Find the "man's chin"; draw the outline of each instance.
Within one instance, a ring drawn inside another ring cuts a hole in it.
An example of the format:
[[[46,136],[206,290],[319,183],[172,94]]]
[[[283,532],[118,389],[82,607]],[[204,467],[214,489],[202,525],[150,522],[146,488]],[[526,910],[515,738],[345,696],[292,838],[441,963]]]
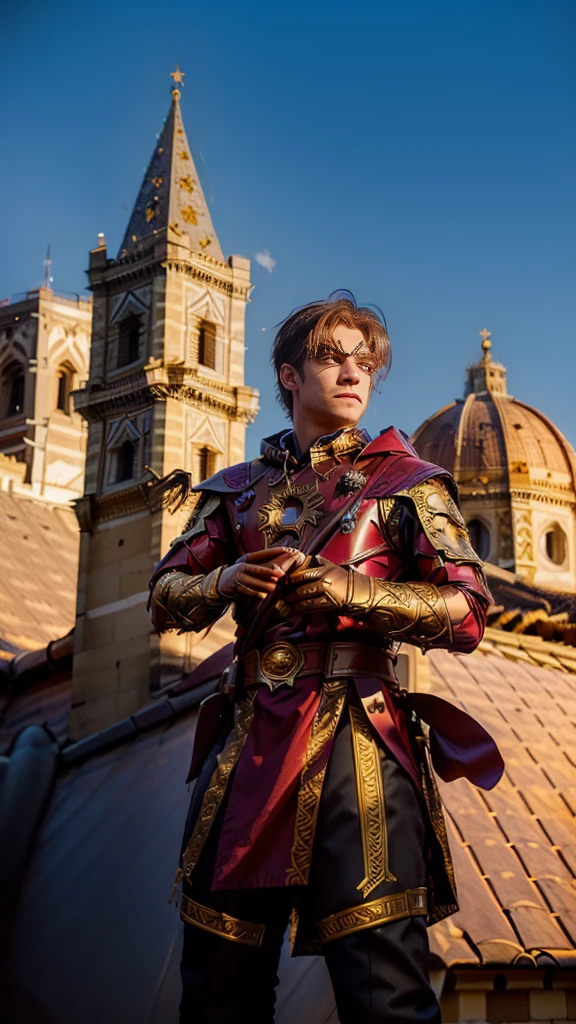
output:
[[[349,401],[338,399],[337,401],[341,403],[343,408],[337,408],[330,411],[330,415],[326,417],[327,422],[329,420],[331,424],[329,432],[333,432],[337,430],[356,426],[364,412],[362,405],[354,399]]]

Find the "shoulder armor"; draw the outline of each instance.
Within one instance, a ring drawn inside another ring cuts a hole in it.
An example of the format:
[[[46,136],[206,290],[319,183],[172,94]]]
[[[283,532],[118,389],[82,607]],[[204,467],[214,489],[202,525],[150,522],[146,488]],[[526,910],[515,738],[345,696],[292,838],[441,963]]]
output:
[[[239,493],[251,486],[265,474],[266,468],[260,457],[250,462],[240,463],[220,471],[193,487],[191,491],[198,492],[223,493]]]
[[[189,541],[195,536],[206,531],[205,519],[217,509],[221,501],[221,496],[215,493],[205,492],[200,494],[199,499],[186,524],[185,532],[171,541],[170,547]]]
[[[478,566],[483,570],[483,563],[471,545],[466,525],[457,503],[451,494],[446,482],[436,477],[429,479],[398,493],[398,496],[408,497],[414,504],[421,525],[430,543],[438,551],[449,561],[457,563],[469,563]]]

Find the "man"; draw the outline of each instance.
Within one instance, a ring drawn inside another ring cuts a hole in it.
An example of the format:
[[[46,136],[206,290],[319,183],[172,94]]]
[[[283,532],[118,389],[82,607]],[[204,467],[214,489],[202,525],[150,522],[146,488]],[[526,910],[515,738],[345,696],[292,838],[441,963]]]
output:
[[[357,307],[350,293],[341,293],[296,311],[282,324],[272,348],[279,398],[294,425],[263,441],[261,458],[225,470],[197,486],[200,497],[187,530],[156,569],[151,586],[151,613],[157,629],[204,630],[232,604],[237,630],[234,665],[224,675],[217,725],[211,738],[199,722],[197,743],[213,742],[200,770],[185,831],[179,880],[183,881],[181,912],[184,923],[182,1024],[264,1024],[273,1020],[278,957],[290,914],[295,953],[323,953],[330,973],[340,1022],[439,1022],[441,1012],[429,982],[426,925],[458,909],[442,813],[413,696],[400,689],[393,670],[400,642],[467,652],[481,640],[489,596],[480,560],[470,545],[449,474],[420,460],[404,435],[391,427],[374,440],[356,426],[367,407],[375,380],[384,376],[391,356],[385,322],[370,309]],[[483,764],[475,774],[488,786],[498,779],[498,755],[483,732]],[[438,762],[449,779],[475,770],[457,767],[441,751],[441,734],[435,740]],[[474,732],[472,720],[444,701],[443,720],[458,714]],[[458,725],[450,740],[456,750]]]

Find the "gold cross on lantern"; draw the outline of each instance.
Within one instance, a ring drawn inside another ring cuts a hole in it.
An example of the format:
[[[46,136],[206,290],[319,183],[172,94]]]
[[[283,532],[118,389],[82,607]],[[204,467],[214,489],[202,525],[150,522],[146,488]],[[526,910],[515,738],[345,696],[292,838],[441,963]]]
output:
[[[173,78],[175,85],[179,85],[183,84],[183,78],[185,77],[185,73],[181,72],[179,67],[179,63],[177,61],[176,70],[169,75]]]
[[[484,340],[482,341],[487,341],[491,336],[491,332],[484,328],[483,330],[479,332],[480,337]]]

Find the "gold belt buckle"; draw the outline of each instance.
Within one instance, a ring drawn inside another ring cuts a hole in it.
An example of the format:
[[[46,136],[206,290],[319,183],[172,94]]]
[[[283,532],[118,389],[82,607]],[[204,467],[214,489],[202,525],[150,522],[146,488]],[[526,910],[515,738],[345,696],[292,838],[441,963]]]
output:
[[[260,654],[260,673],[261,681],[265,683],[272,692],[280,686],[285,685],[292,687],[298,673],[304,665],[304,655],[293,645],[284,641],[269,644]]]

